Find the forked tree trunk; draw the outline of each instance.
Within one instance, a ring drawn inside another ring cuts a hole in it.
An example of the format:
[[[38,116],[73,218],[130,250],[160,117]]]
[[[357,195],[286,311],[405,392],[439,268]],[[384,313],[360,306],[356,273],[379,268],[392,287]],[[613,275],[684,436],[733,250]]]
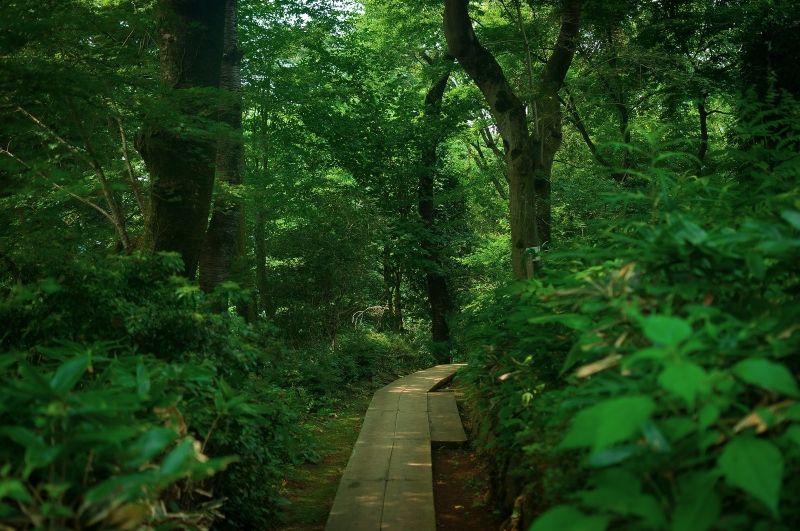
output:
[[[444,29],[449,49],[484,95],[503,141],[508,170],[513,273],[516,278],[528,278],[534,275],[534,257],[527,251],[551,241],[550,178],[554,156],[561,144],[561,112],[558,92],[573,58],[578,35],[581,1],[577,0],[566,0],[558,39],[537,83],[536,97],[531,101],[532,130],[529,129],[525,106],[513,91],[496,59],[476,38],[468,12],[469,0],[445,0]]]
[[[240,72],[241,56],[238,43],[237,20],[237,0],[225,0],[225,13],[224,48],[222,59],[221,80],[224,102],[221,107],[220,118],[231,130],[219,141],[216,160],[216,171],[218,182],[223,183],[224,187],[216,199],[200,257],[200,287],[207,292],[211,292],[222,282],[232,278],[235,262],[241,258],[244,253],[242,224],[243,220],[243,208],[238,193],[241,183],[241,170],[243,153],[241,89],[241,76]]]
[[[426,95],[424,112],[428,129],[431,135],[424,143],[422,150],[422,165],[418,183],[418,207],[423,226],[420,244],[426,261],[425,273],[426,287],[431,314],[432,340],[437,343],[443,343],[449,341],[448,315],[452,305],[446,277],[443,272],[441,252],[434,239],[436,228],[435,221],[434,189],[437,161],[437,150],[441,135],[438,120],[441,113],[441,104],[449,77],[453,58],[448,56],[443,59],[446,70],[434,83]]]
[[[136,146],[145,161],[151,180],[151,198],[149,223],[146,229],[145,246],[154,251],[176,251],[183,257],[185,276],[194,278],[207,224],[213,184],[216,140],[210,135],[188,130],[194,120],[211,117],[209,98],[192,92],[194,88],[219,88],[223,43],[225,0],[159,0],[156,7],[162,81],[167,91],[165,105],[170,111],[150,118],[137,139]]]

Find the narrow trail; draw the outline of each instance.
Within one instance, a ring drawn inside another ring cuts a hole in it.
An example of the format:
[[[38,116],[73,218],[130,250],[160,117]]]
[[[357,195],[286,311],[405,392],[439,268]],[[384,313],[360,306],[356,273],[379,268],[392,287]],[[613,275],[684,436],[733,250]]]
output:
[[[466,439],[453,393],[430,393],[448,382],[462,365],[452,364],[436,366],[399,379],[376,392],[368,409],[359,435],[342,478],[325,529],[329,531],[412,529],[416,531],[435,531],[436,523],[433,484],[431,442],[465,443]]]

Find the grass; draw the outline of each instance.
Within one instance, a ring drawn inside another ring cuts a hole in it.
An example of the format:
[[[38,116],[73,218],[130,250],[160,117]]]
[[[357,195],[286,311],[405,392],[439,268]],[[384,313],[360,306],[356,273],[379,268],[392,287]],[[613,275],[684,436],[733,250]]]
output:
[[[314,416],[309,420],[317,442],[320,459],[315,463],[305,463],[296,467],[287,477],[283,485],[282,494],[290,503],[285,510],[283,531],[306,531],[323,529],[341,477],[347,463],[361,427],[362,422],[371,397],[371,392],[364,391],[341,405],[336,412]]]

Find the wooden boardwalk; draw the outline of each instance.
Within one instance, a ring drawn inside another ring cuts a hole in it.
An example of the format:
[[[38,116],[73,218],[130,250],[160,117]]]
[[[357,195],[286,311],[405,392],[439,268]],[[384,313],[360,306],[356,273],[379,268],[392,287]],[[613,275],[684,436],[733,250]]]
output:
[[[369,406],[358,438],[340,483],[326,526],[326,531],[359,531],[398,530],[435,531],[436,525],[434,508],[431,451],[431,441],[456,442],[466,441],[453,393],[428,393],[447,382],[461,365],[451,364],[437,366],[403,377],[377,391]]]

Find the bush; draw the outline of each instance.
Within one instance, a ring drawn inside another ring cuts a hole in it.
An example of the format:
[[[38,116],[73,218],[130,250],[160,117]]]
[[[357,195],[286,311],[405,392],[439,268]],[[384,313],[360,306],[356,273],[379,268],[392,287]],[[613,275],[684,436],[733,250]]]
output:
[[[381,333],[370,330],[355,330],[341,334],[337,339],[335,347],[328,344],[316,344],[299,351],[287,352],[279,361],[283,381],[304,393],[308,409],[313,410],[348,393],[355,388],[372,388],[391,382],[400,376],[434,364],[434,360],[424,342],[406,334]]]
[[[37,528],[74,529],[92,527],[128,529],[171,522],[205,528],[214,517],[214,503],[198,497],[191,485],[223,469],[231,459],[210,459],[204,454],[202,444],[190,434],[182,420],[186,389],[209,378],[209,366],[188,367],[165,363],[150,356],[134,355],[105,342],[86,346],[71,343],[49,348],[40,347],[28,355],[19,352],[4,354],[0,376],[0,463],[0,520],[18,529]]]
[[[800,527],[800,514],[794,501],[800,464],[800,390],[797,385],[800,309],[800,217],[798,155],[791,142],[769,142],[744,130],[735,170],[744,186],[735,186],[724,173],[711,180],[680,177],[674,155],[656,155],[652,166],[641,175],[652,182],[652,194],[630,194],[625,200],[639,203],[641,216],[616,225],[599,247],[580,246],[549,259],[547,277],[500,291],[493,304],[472,316],[472,340],[482,348],[471,351],[469,374],[473,397],[482,422],[483,446],[493,450],[507,505],[522,492],[524,521],[530,522],[546,508],[530,529],[544,531],[580,525],[590,529],[788,529]],[[753,171],[762,179],[757,189],[749,185]],[[742,209],[725,212],[732,203]]]
[[[96,340],[120,340],[141,351],[155,354],[161,359],[176,359],[188,351],[204,351],[209,349],[212,335],[207,321],[216,317],[203,309],[200,289],[176,275],[182,270],[181,259],[175,254],[166,253],[153,256],[138,254],[130,256],[113,256],[96,259],[83,258],[70,263],[54,264],[42,269],[37,263],[19,266],[25,273],[1,286],[4,297],[0,303],[0,319],[5,325],[3,344],[7,347],[27,348],[50,341],[54,338],[79,342],[92,342]]]
[[[26,497],[13,481],[28,481],[29,504],[22,514],[35,527],[45,514],[55,522],[95,522],[140,508],[143,521],[156,522],[177,513],[203,527],[222,515],[220,526],[245,529],[273,524],[282,501],[277,491],[286,467],[313,453],[299,417],[304,409],[296,391],[282,387],[274,361],[282,348],[277,340],[234,316],[216,313],[198,288],[176,275],[183,267],[173,254],[106,257],[39,267],[35,264],[24,267],[24,279],[5,283],[0,304],[0,321],[7,324],[2,338],[4,390],[26,389],[3,403],[0,438],[33,448],[44,440],[56,460],[45,464],[57,468],[70,457],[58,484],[65,489],[52,499],[34,494],[62,487],[47,485],[44,472],[31,483],[25,468],[4,472],[16,497]],[[47,387],[59,370],[56,361],[76,370],[73,384],[58,397]],[[204,454],[238,457],[236,462],[212,479],[190,485],[184,479],[218,471],[228,460],[197,464]],[[163,438],[164,446],[149,446],[144,458],[136,458],[135,449],[157,435]],[[170,460],[170,475],[157,474],[164,451],[180,452]],[[5,515],[20,522],[19,510]],[[167,429],[176,433],[167,441]],[[19,410],[31,415],[18,418]]]

